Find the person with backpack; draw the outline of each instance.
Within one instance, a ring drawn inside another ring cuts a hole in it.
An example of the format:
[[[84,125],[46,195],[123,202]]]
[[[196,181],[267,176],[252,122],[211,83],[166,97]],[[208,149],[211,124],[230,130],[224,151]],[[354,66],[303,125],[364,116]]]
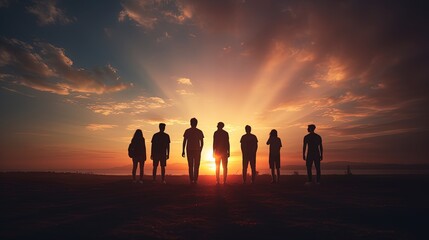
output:
[[[132,172],[133,182],[136,183],[136,173],[137,167],[139,164],[140,168],[140,176],[139,183],[143,183],[144,167],[144,163],[146,159],[146,151],[145,140],[143,136],[142,130],[138,129],[137,129],[134,134],[130,144],[129,145],[128,150],[128,154],[131,159],[132,157],[133,165]]]

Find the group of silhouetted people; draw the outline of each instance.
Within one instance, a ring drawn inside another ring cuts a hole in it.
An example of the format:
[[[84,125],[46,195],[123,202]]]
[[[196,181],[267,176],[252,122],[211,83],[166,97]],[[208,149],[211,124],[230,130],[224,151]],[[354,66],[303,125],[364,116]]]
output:
[[[187,157],[190,183],[195,185],[198,181],[199,169],[204,142],[204,134],[197,126],[198,122],[196,118],[191,118],[190,123],[191,127],[184,131],[182,149],[182,157]],[[320,183],[321,170],[320,169],[320,163],[323,159],[323,151],[322,138],[314,132],[316,128],[315,124],[310,124],[307,129],[309,133],[304,137],[303,146],[303,158],[306,162],[308,180],[307,184],[312,182],[312,166],[315,165],[317,178],[315,183]],[[229,134],[224,129],[224,122],[219,122],[213,137],[213,156],[215,160],[216,168],[216,184],[220,184],[220,167],[222,164],[223,172],[223,184],[227,184],[228,162],[230,155],[230,149]],[[165,169],[170,153],[170,137],[165,132],[165,123],[159,123],[159,132],[153,135],[151,142],[152,144],[150,157],[153,162],[153,181],[156,182],[157,167],[161,165],[161,180],[165,185]],[[240,139],[242,155],[242,172],[243,184],[245,184],[247,179],[247,169],[250,162],[251,169],[251,183],[254,183],[257,174],[256,169],[256,155],[258,147],[258,140],[256,136],[251,133],[251,127],[246,124],[245,129],[246,133]],[[133,181],[136,182],[136,171],[139,164],[140,169],[140,178],[139,182],[142,183],[144,166],[146,158],[146,151],[145,140],[141,130],[137,129],[129,145],[128,152],[129,157],[133,159],[133,166],[132,171]],[[269,164],[271,171],[272,183],[277,183],[280,179],[280,151],[282,144],[277,132],[274,128],[269,134],[269,138],[266,143],[269,147]]]

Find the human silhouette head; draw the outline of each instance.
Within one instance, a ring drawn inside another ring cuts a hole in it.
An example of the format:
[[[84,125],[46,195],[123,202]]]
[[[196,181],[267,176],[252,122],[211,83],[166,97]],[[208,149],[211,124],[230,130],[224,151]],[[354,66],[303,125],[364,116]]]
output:
[[[160,123],[159,126],[160,131],[163,132],[165,131],[166,124],[164,123]]]
[[[311,125],[308,125],[307,131],[310,132],[314,132],[316,128],[317,127],[313,124],[309,124]]]
[[[192,127],[196,127],[198,122],[199,121],[195,118],[192,118],[190,121],[191,128]]]
[[[271,137],[277,137],[278,135],[277,130],[273,129],[272,131],[271,129],[270,136]]]
[[[143,139],[143,134],[141,129],[137,129],[134,134],[133,137],[133,139]]]
[[[251,131],[251,126],[247,125],[246,124],[245,129],[246,133],[250,133]]]
[[[217,125],[218,130],[219,129],[223,129],[224,125],[224,123],[223,122],[219,122]]]

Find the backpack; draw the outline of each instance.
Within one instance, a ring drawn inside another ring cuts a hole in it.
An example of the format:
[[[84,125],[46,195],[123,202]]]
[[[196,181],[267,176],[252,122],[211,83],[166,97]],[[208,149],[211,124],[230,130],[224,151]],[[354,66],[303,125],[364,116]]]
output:
[[[128,149],[128,155],[130,158],[134,158],[135,154],[134,149],[132,145],[132,143],[130,143]]]

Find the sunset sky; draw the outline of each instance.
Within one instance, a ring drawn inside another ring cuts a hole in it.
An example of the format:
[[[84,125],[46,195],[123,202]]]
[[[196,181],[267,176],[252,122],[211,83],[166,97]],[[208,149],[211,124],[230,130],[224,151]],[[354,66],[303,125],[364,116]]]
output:
[[[47,170],[100,169],[124,166],[132,163],[127,154],[127,148],[135,129],[142,128],[148,150],[152,135],[158,131],[158,123],[164,122],[171,139],[171,156],[166,169],[187,169],[186,160],[180,156],[183,133],[189,126],[189,118],[196,117],[205,136],[201,172],[213,175],[212,142],[217,122],[224,121],[231,143],[230,173],[239,173],[241,169],[240,139],[248,123],[259,140],[257,163],[259,170],[268,168],[268,149],[266,142],[271,129],[277,129],[282,140],[282,165],[302,164],[302,140],[308,124],[316,123],[316,131],[324,138],[325,162],[345,161],[403,163],[428,163],[429,106],[429,38],[427,8],[407,1],[255,1],[248,0],[226,1],[222,0],[190,1],[185,0],[95,1],[54,0],[42,1],[0,0],[0,170]],[[152,169],[150,159],[146,169]]]

